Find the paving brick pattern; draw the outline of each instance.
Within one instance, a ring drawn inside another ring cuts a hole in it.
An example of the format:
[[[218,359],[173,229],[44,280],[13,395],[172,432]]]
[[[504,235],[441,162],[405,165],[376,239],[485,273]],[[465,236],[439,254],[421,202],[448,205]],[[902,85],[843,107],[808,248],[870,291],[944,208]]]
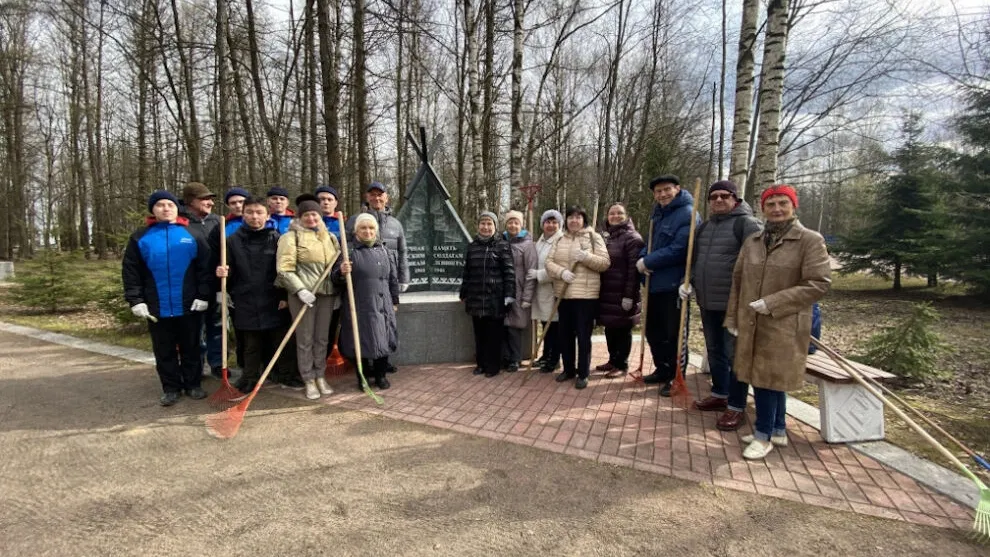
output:
[[[737,432],[721,432],[714,427],[719,413],[675,408],[670,399],[657,397],[657,387],[648,387],[629,378],[609,380],[594,373],[587,389],[575,390],[572,382],[556,383],[550,375],[535,373],[524,386],[524,372],[502,373],[494,378],[471,375],[472,365],[404,366],[399,373],[389,376],[393,388],[382,393],[385,405],[379,406],[357,390],[353,375],[333,379],[336,394],[322,400],[327,404],[598,461],[725,488],[897,520],[949,528],[971,529],[973,512],[917,483],[912,479],[842,445],[825,443],[816,429],[788,417],[789,446],[775,449],[764,461],[747,461],[742,458],[741,436],[752,432],[753,408],[748,409],[748,423]],[[708,377],[691,368],[686,378],[692,393],[709,394]],[[596,343],[593,365],[605,360],[605,345]]]

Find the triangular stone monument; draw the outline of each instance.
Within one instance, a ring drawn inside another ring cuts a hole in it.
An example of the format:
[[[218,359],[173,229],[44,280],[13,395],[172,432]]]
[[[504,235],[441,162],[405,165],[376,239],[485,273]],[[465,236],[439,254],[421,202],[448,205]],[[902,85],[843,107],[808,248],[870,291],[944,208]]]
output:
[[[457,292],[461,285],[465,251],[472,237],[463,224],[450,200],[450,194],[430,164],[427,156],[425,140],[425,128],[420,128],[422,148],[411,136],[407,137],[420,155],[421,165],[413,179],[407,187],[404,202],[396,216],[403,226],[406,238],[408,263],[410,274],[410,292]]]

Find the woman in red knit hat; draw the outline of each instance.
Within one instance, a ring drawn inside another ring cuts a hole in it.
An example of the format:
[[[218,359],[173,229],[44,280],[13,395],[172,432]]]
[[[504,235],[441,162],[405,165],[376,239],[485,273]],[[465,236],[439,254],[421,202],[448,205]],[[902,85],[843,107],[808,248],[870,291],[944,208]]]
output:
[[[746,238],[734,267],[732,285],[724,326],[737,338],[733,366],[739,381],[749,383],[754,389],[756,416],[753,435],[742,437],[748,445],[742,454],[746,459],[762,459],[776,446],[785,446],[788,442],[785,428],[786,392],[802,388],[812,321],[812,305],[825,295],[830,285],[829,257],[822,235],[802,226],[795,214],[799,202],[794,188],[786,185],[774,185],[761,194],[761,207],[766,220],[764,233]]]

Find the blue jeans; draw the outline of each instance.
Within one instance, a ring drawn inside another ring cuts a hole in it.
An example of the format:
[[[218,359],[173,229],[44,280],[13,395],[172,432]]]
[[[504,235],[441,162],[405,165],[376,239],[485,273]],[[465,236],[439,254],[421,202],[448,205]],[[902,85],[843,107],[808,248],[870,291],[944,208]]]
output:
[[[756,411],[756,420],[754,426],[754,438],[763,441],[768,441],[771,436],[781,436],[786,434],[785,424],[787,392],[754,387],[754,396]]]
[[[712,379],[712,397],[726,399],[729,410],[741,412],[745,410],[748,394],[749,384],[738,381],[732,368],[735,344],[735,338],[722,326],[727,312],[700,309],[707,353],[707,357]]]
[[[222,356],[221,352],[222,344],[222,330],[219,307],[211,305],[209,309],[202,314],[202,334],[200,343],[201,361],[204,357],[211,368],[222,366]]]

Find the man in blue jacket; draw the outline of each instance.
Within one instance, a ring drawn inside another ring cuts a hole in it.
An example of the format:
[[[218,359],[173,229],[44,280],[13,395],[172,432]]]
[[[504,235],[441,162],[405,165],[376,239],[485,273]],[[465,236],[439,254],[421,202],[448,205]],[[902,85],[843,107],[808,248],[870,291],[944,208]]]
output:
[[[271,219],[275,221],[278,230],[280,234],[285,234],[288,230],[292,220],[295,216],[293,211],[288,208],[289,204],[288,191],[284,188],[275,186],[269,189],[266,195]]]
[[[678,289],[684,277],[694,200],[690,193],[681,189],[677,175],[660,175],[649,182],[655,203],[651,217],[652,243],[649,247],[649,252],[644,248],[641,259],[636,264],[640,273],[646,274],[649,286],[646,322],[646,335],[654,361],[655,371],[643,379],[648,384],[661,384],[660,396],[670,396],[670,388],[676,372],[676,362],[679,355],[677,341],[680,318]]]

